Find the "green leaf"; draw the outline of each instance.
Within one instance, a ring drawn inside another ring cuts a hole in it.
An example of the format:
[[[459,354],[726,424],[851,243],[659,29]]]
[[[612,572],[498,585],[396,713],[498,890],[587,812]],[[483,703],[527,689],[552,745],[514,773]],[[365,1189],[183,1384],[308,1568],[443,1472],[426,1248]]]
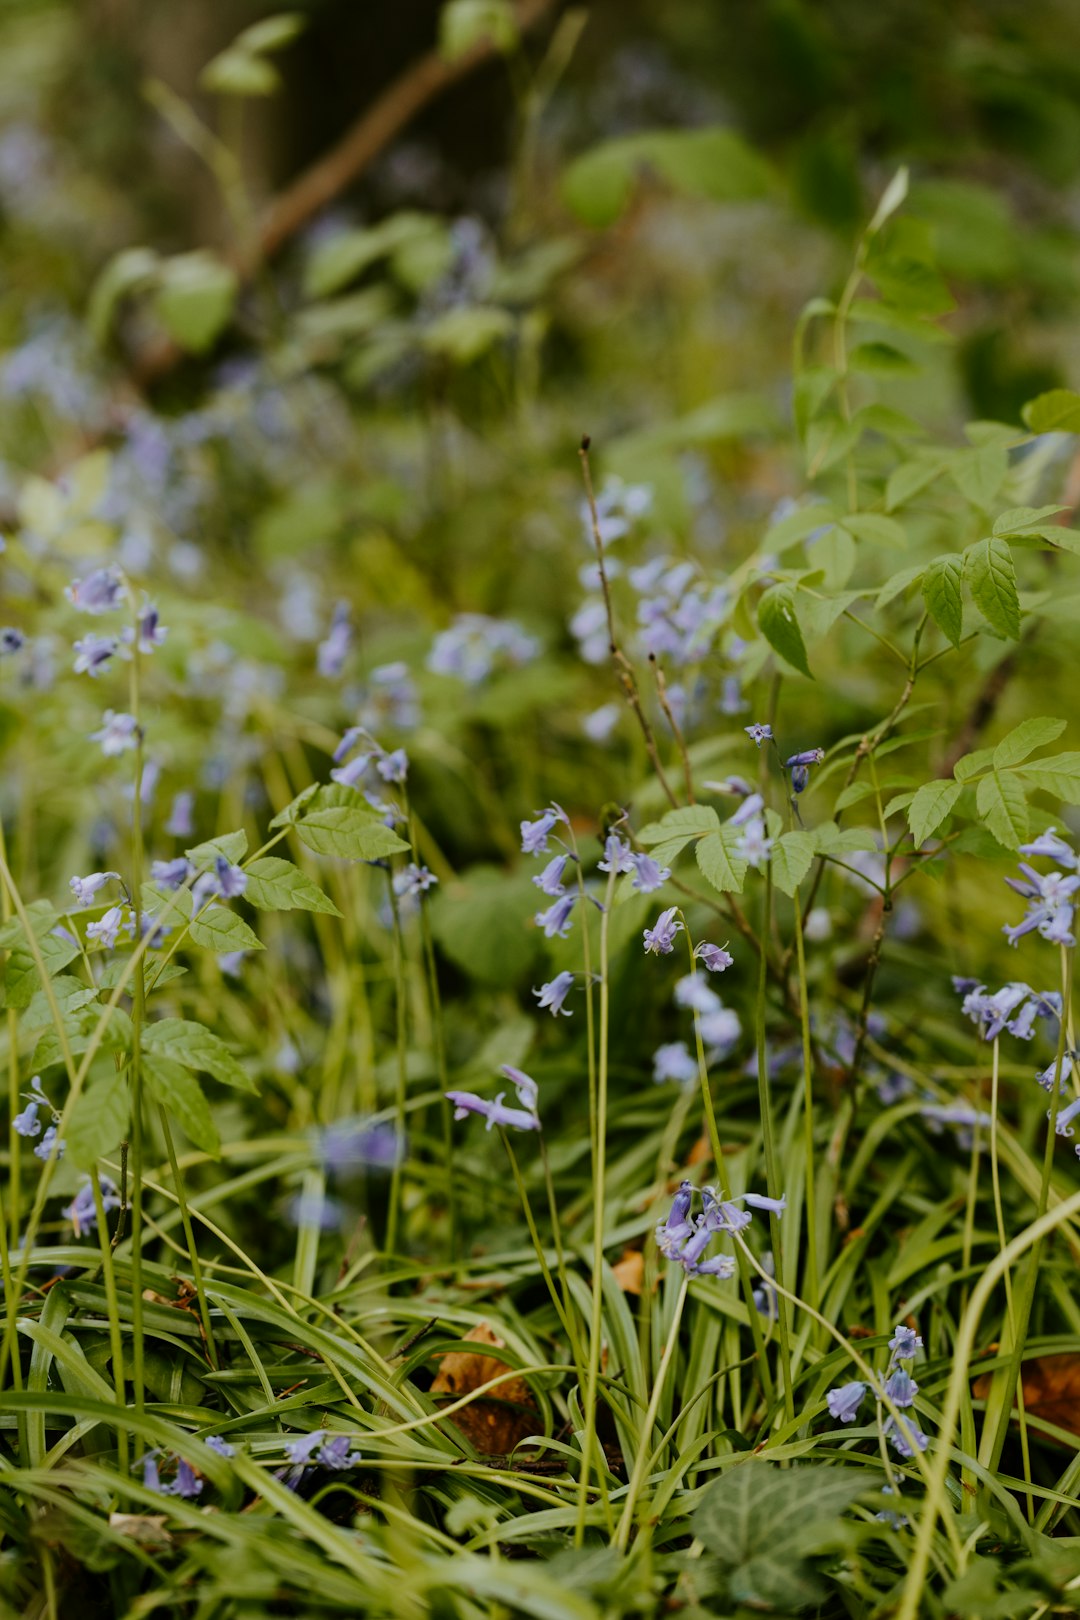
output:
[[[957,780],[966,783],[991,766],[994,752],[993,748],[983,748],[963,756],[957,761],[954,767],[954,775]]]
[[[370,808],[357,790],[346,786],[319,787],[295,823],[298,837],[316,853],[354,860],[375,860],[408,850],[409,846],[385,824],[380,813]]]
[[[293,800],[274,816],[269,825],[272,831],[287,825],[294,825],[300,818],[305,806],[309,804],[320,790],[320,784],[310,784],[297,795]]]
[[[902,594],[923,577],[925,570],[925,564],[917,564],[892,575],[879,590],[876,600],[876,605],[879,610],[885,607],[898,596]]]
[[[695,850],[699,868],[709,883],[720,892],[742,893],[748,862],[733,851],[738,832],[736,828],[734,835],[728,831],[713,832],[700,839]]]
[[[1020,628],[1020,608],[1011,551],[1007,542],[999,537],[992,537],[967,548],[964,554],[964,564],[973,599],[988,623],[1002,634],[1018,640]]]
[[[834,811],[840,812],[875,794],[874,784],[869,782],[854,782],[849,786],[844,788],[838,796],[834,805]]]
[[[680,837],[684,843],[691,838],[720,830],[720,821],[716,810],[709,806],[695,805],[673,809],[666,813],[659,822],[650,823],[641,829],[637,836],[638,842],[647,847],[668,843]]]
[[[991,834],[1007,849],[1015,850],[1029,835],[1029,817],[1023,785],[1015,774],[1001,772],[995,769],[979,781],[976,796],[977,808]]]
[[[795,1531],[807,1546],[813,1545],[812,1527],[821,1527],[838,1517],[868,1488],[862,1472],[839,1465],[795,1465],[787,1469],[754,1457],[729,1469],[720,1478],[706,1486],[691,1522],[693,1533],[727,1569],[736,1570],[757,1558],[776,1557],[776,1526],[784,1525],[785,1543]]]
[[[849,358],[849,368],[854,371],[877,375],[907,375],[919,369],[910,357],[890,344],[879,341],[860,343],[852,349]]]
[[[987,443],[968,450],[955,452],[949,462],[949,469],[956,485],[970,502],[987,511],[996,497],[1008,473],[1008,453],[1003,444]]]
[[[72,1014],[97,1001],[99,992],[96,987],[89,987],[81,980],[71,975],[62,974],[52,980],[51,989],[62,1014]],[[43,988],[35,992],[26,1010],[23,1021],[26,1028],[32,1029],[53,1023],[53,1015],[49,1000]]]
[[[761,551],[769,555],[781,555],[812,533],[837,520],[836,510],[830,503],[815,501],[798,508],[770,526],[761,542]]]
[[[586,224],[601,227],[614,223],[628,205],[642,170],[653,170],[679,191],[720,201],[746,200],[766,195],[775,185],[773,173],[766,161],[729,128],[713,127],[697,129],[644,132],[607,141],[578,157],[563,174],[562,191],[565,202]]]
[[[1056,740],[1066,728],[1066,721],[1050,717],[1038,717],[1026,720],[1012,730],[999,743],[993,752],[993,765],[999,769],[1019,764],[1038,748],[1043,747]]]
[[[780,584],[768,589],[759,602],[757,614],[759,627],[768,642],[792,667],[811,678],[804,641],[794,607],[794,590],[788,585]]]
[[[770,858],[773,884],[789,897],[794,896],[800,883],[806,875],[812,865],[815,852],[815,836],[808,832],[795,830],[784,834],[774,842]]]
[[[255,1091],[253,1083],[221,1038],[198,1022],[176,1018],[167,1018],[147,1025],[143,1030],[142,1043],[144,1051],[187,1067],[207,1072],[222,1083],[247,1091]]]
[[[236,864],[242,860],[247,851],[248,841],[246,834],[242,829],[204,842],[184,852],[195,867],[201,870],[212,868],[218,856],[222,856],[231,864]]]
[[[243,897],[258,909],[270,911],[297,909],[340,916],[338,908],[309,877],[289,861],[272,856],[257,859],[246,868],[247,884]]]
[[[1045,506],[1039,508],[1023,507],[1010,509],[1000,514],[995,520],[993,526],[993,535],[1005,537],[1032,533],[1039,534],[1047,527],[1054,529],[1057,525],[1049,525],[1047,520],[1067,509],[1060,506]]]
[[[1025,425],[1037,434],[1056,432],[1080,433],[1080,394],[1068,389],[1056,389],[1041,394],[1024,406],[1021,413]]]
[[[28,1007],[41,982],[34,959],[26,946],[12,949],[4,968],[2,1005],[10,1008],[21,1009]],[[67,939],[47,935],[39,939],[38,944],[48,978],[52,979],[79,954],[78,946]]]
[[[307,18],[300,12],[282,12],[265,18],[244,29],[233,43],[235,47],[256,55],[275,53],[290,44],[307,27]]]
[[[72,1110],[65,1132],[65,1137],[72,1160],[79,1168],[88,1170],[104,1155],[112,1152],[127,1134],[130,1116],[130,1108],[126,1071],[117,1071],[111,1056],[93,1063],[86,1087]]]
[[[843,526],[859,541],[881,545],[901,551],[907,549],[907,535],[902,525],[896,520],[882,514],[872,513],[855,513],[842,518]]]
[[[1019,773],[1027,786],[1043,791],[1066,803],[1080,805],[1080,753],[1072,751],[1038,761],[1033,765],[1024,765]]]
[[[189,933],[193,942],[217,954],[261,950],[265,948],[252,929],[235,914],[222,906],[213,903],[200,913],[190,924]]]
[[[963,783],[948,778],[927,783],[915,793],[908,810],[908,821],[914,843],[917,849],[939,828],[952,811],[963,790]]]
[[[236,272],[206,251],[197,251],[175,257],[165,262],[161,270],[155,305],[158,316],[168,332],[182,348],[198,355],[207,352],[224,330],[231,317],[239,285]]]
[[[87,311],[87,324],[93,338],[100,346],[106,343],[118,308],[126,297],[142,290],[151,283],[159,262],[158,253],[146,248],[133,248],[122,251],[112,258],[98,277],[92,289]]]
[[[538,904],[546,904],[525,874],[511,876],[496,867],[479,866],[469,869],[462,878],[443,885],[433,899],[430,912],[432,931],[442,953],[474,979],[490,985],[518,985],[533,971],[542,939],[532,920]]]
[[[878,849],[877,841],[871,829],[863,827],[841,829],[831,820],[819,825],[811,835],[816,853],[827,856],[840,856],[847,853],[862,852],[874,852]]]
[[[938,557],[927,567],[923,578],[922,593],[927,610],[954,647],[959,645],[962,633],[963,606],[962,601],[962,586],[963,558],[955,553]]]
[[[512,7],[504,0],[448,0],[439,13],[439,49],[444,59],[453,63],[481,45],[490,45],[501,54],[510,54],[518,41],[518,27]]]
[[[939,476],[945,466],[941,457],[934,459],[915,459],[901,464],[887,479],[885,497],[885,509],[888,514],[906,504]]]
[[[217,94],[239,97],[264,97],[272,95],[280,88],[282,81],[277,69],[260,55],[233,46],[218,54],[201,71],[198,82],[201,89]]]
[[[220,1155],[220,1138],[208,1103],[198,1081],[179,1063],[158,1055],[149,1055],[145,1061],[144,1072],[157,1100],[181,1127],[194,1145],[215,1158]]]
[[[883,813],[886,820],[903,810],[907,809],[914,797],[914,793],[910,790],[895,795],[885,804]]]

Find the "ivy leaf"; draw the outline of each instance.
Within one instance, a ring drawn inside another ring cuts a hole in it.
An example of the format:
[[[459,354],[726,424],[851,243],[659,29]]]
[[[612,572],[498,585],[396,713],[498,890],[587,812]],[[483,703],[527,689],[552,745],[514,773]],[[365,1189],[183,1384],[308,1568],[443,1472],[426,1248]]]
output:
[[[246,868],[247,884],[243,897],[258,909],[270,911],[297,909],[340,916],[340,912],[336,906],[310,878],[291,862],[277,857],[263,857],[254,861]]]
[[[720,892],[742,893],[748,862],[734,852],[733,846],[738,834],[737,829],[734,834],[723,832],[712,832],[699,840],[696,850],[697,862],[700,870],[710,884]]]
[[[951,813],[964,789],[962,781],[943,779],[924,784],[915,794],[908,809],[908,821],[915,847],[919,848],[941,825]]]
[[[964,564],[974,601],[990,625],[1004,635],[1018,640],[1020,627],[1020,609],[1011,550],[1005,540],[995,536],[970,546],[964,554]]]
[[[182,1128],[193,1144],[216,1159],[220,1153],[220,1138],[209,1105],[197,1079],[179,1063],[160,1056],[149,1056],[144,1065],[144,1072],[157,1099]]]
[[[193,942],[217,954],[261,950],[265,948],[252,929],[235,914],[222,906],[214,904],[209,906],[191,922],[189,932]]]
[[[248,1091],[255,1091],[253,1083],[221,1038],[203,1025],[195,1021],[176,1018],[167,1018],[145,1026],[142,1037],[143,1051],[157,1058],[163,1058],[190,1068],[205,1071],[221,1082]]]
[[[770,1556],[774,1559],[776,1526],[783,1523],[786,1536],[795,1530],[802,1545],[812,1549],[814,1538],[809,1527],[824,1528],[867,1489],[865,1478],[857,1469],[826,1465],[795,1466],[787,1470],[759,1459],[750,1459],[734,1467],[706,1487],[691,1522],[693,1532],[727,1569],[739,1571]],[[800,1556],[792,1546],[792,1562],[798,1562]]]
[[[1044,791],[1062,801],[1071,804],[1080,804],[1080,753],[1072,751],[1038,761],[1033,765],[1025,765],[1020,773],[1027,786]]]
[[[813,862],[816,842],[813,834],[803,831],[791,831],[784,834],[774,843],[770,858],[773,882],[781,892],[790,897],[794,897],[799,884],[806,875]]]
[[[1007,734],[996,747],[993,754],[993,765],[999,769],[1019,764],[1038,748],[1045,746],[1057,739],[1066,728],[1066,721],[1050,717],[1037,717],[1026,720]]]
[[[1029,817],[1023,785],[1016,775],[995,770],[979,780],[976,797],[977,808],[987,828],[1000,844],[1014,851],[1029,835]]]
[[[797,670],[812,679],[808,663],[805,645],[794,607],[794,591],[790,586],[781,584],[767,590],[758,605],[758,623],[764,636],[776,652]]]
[[[100,1157],[112,1151],[127,1134],[130,1110],[126,1071],[117,1071],[112,1057],[106,1057],[92,1064],[86,1088],[81,1094],[72,1112],[64,1135],[73,1161],[81,1169],[90,1169]]]
[[[951,553],[938,557],[928,566],[923,577],[922,592],[927,611],[955,648],[961,640],[963,611],[961,582],[962,578],[963,560],[960,554]]]

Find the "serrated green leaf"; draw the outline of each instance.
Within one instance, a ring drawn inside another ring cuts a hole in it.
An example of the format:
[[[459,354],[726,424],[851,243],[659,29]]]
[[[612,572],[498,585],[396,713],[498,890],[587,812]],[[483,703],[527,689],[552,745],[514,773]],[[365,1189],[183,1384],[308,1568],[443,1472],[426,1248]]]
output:
[[[259,909],[270,911],[297,909],[340,916],[340,912],[336,906],[310,878],[291,862],[273,856],[256,859],[246,868],[247,884],[244,893],[245,900]]]
[[[908,821],[915,847],[919,848],[941,825],[952,811],[963,790],[963,784],[955,779],[942,779],[925,784],[913,795],[908,812]]]
[[[964,554],[964,565],[973,599],[988,623],[1002,634],[1018,640],[1020,627],[1020,608],[1011,551],[1007,542],[999,537],[991,537],[968,548]]]
[[[896,520],[882,514],[872,513],[855,513],[841,518],[843,525],[858,541],[886,546],[891,549],[907,550],[907,535],[902,525]]]
[[[176,1018],[167,1018],[147,1025],[143,1030],[142,1045],[145,1052],[210,1074],[222,1083],[247,1091],[255,1091],[255,1086],[222,1039],[198,1022]]]
[[[71,975],[62,974],[51,981],[51,989],[63,1015],[72,1014],[98,1000],[98,990]],[[53,1015],[49,1000],[43,988],[36,991],[26,1009],[23,1022],[26,1028],[33,1029],[52,1023]]]
[[[993,751],[993,765],[999,769],[1019,764],[1037,749],[1046,746],[1058,738],[1066,728],[1066,721],[1051,717],[1036,717],[1024,721],[1007,734]]]
[[[857,852],[875,852],[878,847],[877,839],[869,827],[859,827],[840,829],[835,822],[830,820],[818,826],[812,834],[815,852],[820,855],[835,856]]]
[[[915,459],[903,463],[888,477],[885,495],[885,508],[887,513],[891,513],[906,504],[938,477],[943,470],[943,459]]]
[[[783,834],[773,845],[770,860],[773,884],[785,895],[792,897],[813,863],[815,851],[815,836],[809,832],[795,830]]]
[[[826,1465],[794,1466],[788,1469],[754,1457],[732,1468],[706,1487],[691,1521],[693,1533],[726,1568],[733,1571],[759,1556],[775,1556],[776,1525],[784,1524],[786,1536],[797,1529],[802,1534],[809,1525],[820,1525],[841,1515],[867,1488],[865,1477],[858,1470]]]
[[[78,1012],[65,1015],[63,1022],[69,1050],[73,1056],[82,1056],[89,1047],[102,1009],[98,1007],[86,1007]],[[112,1009],[100,1040],[101,1050],[111,1053],[126,1053],[131,1051],[133,1044],[133,1030],[130,1018],[120,1007]],[[50,1025],[41,1035],[34,1050],[32,1068],[42,1072],[51,1067],[63,1065],[65,1061],[63,1048],[55,1025]]]
[[[12,948],[4,968],[2,1005],[20,1010],[28,1007],[41,982],[34,958],[26,946]],[[79,954],[78,946],[69,940],[49,934],[37,941],[48,979],[52,979]]]
[[[381,814],[369,807],[357,790],[343,786],[319,787],[295,823],[297,834],[306,845],[317,853],[353,860],[379,860],[399,852],[406,852],[409,846],[384,822]]]
[[[269,825],[272,830],[277,830],[283,826],[295,824],[302,813],[304,808],[315,796],[319,791],[319,784],[311,784],[299,793],[293,800],[274,816]]]
[[[1016,774],[994,770],[979,781],[976,796],[977,808],[986,826],[998,842],[1008,849],[1014,850],[1028,838],[1030,829],[1027,805],[1023,785]]]
[[[220,1154],[220,1137],[208,1103],[196,1078],[178,1062],[156,1054],[147,1054],[144,1064],[144,1074],[156,1099],[182,1128],[194,1145],[215,1158]]]
[[[792,667],[811,678],[804,641],[795,610],[793,589],[787,585],[776,585],[766,591],[758,605],[757,617],[759,626],[767,641]]]
[[[890,577],[880,589],[876,599],[876,606],[880,610],[922,578],[925,571],[925,565],[919,564],[900,571]]]
[[[1068,389],[1054,389],[1039,395],[1024,406],[1021,413],[1024,423],[1034,433],[1065,432],[1080,433],[1080,394]]]
[[[1001,443],[986,443],[967,450],[954,452],[948,467],[956,485],[970,502],[985,511],[992,505],[1008,473],[1008,452]]]
[[[104,1155],[112,1152],[127,1134],[130,1116],[130,1107],[126,1072],[116,1070],[113,1060],[109,1057],[92,1065],[86,1086],[72,1110],[64,1135],[72,1160],[79,1168],[88,1170]]]
[[[834,810],[840,812],[874,794],[875,788],[873,784],[868,782],[854,782],[842,790],[835,801]]]
[[[703,804],[672,809],[660,821],[647,824],[637,835],[637,841],[646,847],[666,843],[681,837],[685,843],[690,838],[719,830],[720,819],[715,809]]]
[[[985,770],[989,768],[992,762],[994,750],[990,748],[983,748],[963,756],[957,761],[954,767],[954,775],[957,780],[966,783]]]
[[[261,950],[265,948],[251,928],[234,913],[219,905],[213,904],[204,909],[189,925],[189,936],[194,943],[217,954]]]
[[[883,813],[886,820],[892,816],[906,809],[910,804],[914,796],[914,791],[906,791],[892,796],[885,805]]]
[[[1018,773],[1027,786],[1046,792],[1066,803],[1080,805],[1080,753],[1071,751],[1038,761],[1032,765],[1024,765]]]
[[[212,867],[218,856],[222,856],[231,864],[238,864],[247,852],[248,842],[246,833],[241,829],[203,842],[185,851],[187,858],[200,870]]]
[[[959,645],[962,633],[963,606],[961,585],[964,559],[958,554],[948,554],[934,559],[925,570],[922,586],[923,598],[928,612],[954,647]]]
[[[1013,508],[1001,513],[995,520],[993,526],[993,535],[1006,537],[1028,533],[1038,533],[1047,526],[1056,527],[1048,524],[1048,520],[1067,508],[1057,505],[1036,508],[1028,507]]]
[[[738,833],[733,834],[725,832],[712,832],[701,838],[696,847],[696,857],[699,868],[709,883],[720,892],[742,893],[748,862],[734,852],[734,843]]]

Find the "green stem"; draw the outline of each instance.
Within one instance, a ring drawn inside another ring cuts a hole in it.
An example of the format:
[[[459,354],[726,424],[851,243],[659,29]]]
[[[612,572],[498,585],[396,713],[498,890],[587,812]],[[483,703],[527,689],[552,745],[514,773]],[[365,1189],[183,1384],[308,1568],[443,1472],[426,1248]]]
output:
[[[759,1107],[768,1196],[778,1200],[781,1195],[772,1124],[765,1021],[767,976],[765,945],[769,939],[771,910],[771,870],[767,869],[764,888],[762,933],[763,949],[760,965],[756,1003],[756,1036]],[[783,1378],[785,1414],[790,1423],[794,1418],[789,1314],[784,1290],[778,1288],[778,1325]],[[769,1211],[770,1235],[777,1279],[783,1279],[783,1259],[779,1215]]]
[[[131,1059],[131,1160],[132,1182],[131,1222],[131,1289],[133,1336],[133,1393],[135,1412],[141,1415],[145,1408],[142,1262],[143,1234],[143,1165],[144,1133],[141,1043],[146,1001],[145,970],[141,963],[134,977],[132,1015],[133,1033]],[[136,737],[132,814],[132,898],[135,922],[134,940],[137,946],[141,938],[142,897],[141,893],[144,858],[142,819],[143,738],[140,720],[140,665],[138,612],[132,596],[134,623],[130,684],[130,707],[136,723]],[[136,1430],[136,1451],[140,1444]]]
[[[392,874],[387,870],[388,896],[392,915],[396,1014],[396,1048],[397,1054],[395,1104],[395,1121],[400,1141],[404,1141],[406,1114],[407,1075],[407,1016],[403,937],[397,896],[393,889]],[[404,1156],[400,1152],[395,1160],[390,1189],[386,1244],[387,1255],[394,1255],[397,1246]]]
[[[640,1439],[627,1491],[624,1508],[613,1543],[619,1552],[626,1552],[633,1522],[635,1504],[642,1485],[646,1469],[653,1454],[653,1435],[660,1403],[667,1376],[678,1342],[679,1327],[688,1292],[690,1276],[684,1273],[648,1408],[642,1423]]]
[[[818,1265],[814,1124],[813,1067],[808,990],[800,896],[797,888],[794,899],[794,915],[803,1057],[804,1098],[805,1194],[808,1252],[807,1261],[807,1290],[810,1300],[816,1308],[820,1305],[820,1291]]]
[[[177,1158],[169,1117],[165,1105],[159,1105],[159,1115],[162,1128],[191,1266],[199,1304],[200,1317],[206,1341],[207,1356],[212,1367],[217,1370],[219,1365],[202,1271],[189,1211],[183,1177]]]
[[[120,1323],[120,1316],[112,1249],[99,1172],[95,1165],[91,1170],[90,1177],[96,1213],[102,1272],[107,1304],[114,1385],[118,1406],[126,1406],[126,1384],[123,1345]],[[129,1466],[128,1435],[122,1424],[116,1426],[118,1467],[126,1474]]]

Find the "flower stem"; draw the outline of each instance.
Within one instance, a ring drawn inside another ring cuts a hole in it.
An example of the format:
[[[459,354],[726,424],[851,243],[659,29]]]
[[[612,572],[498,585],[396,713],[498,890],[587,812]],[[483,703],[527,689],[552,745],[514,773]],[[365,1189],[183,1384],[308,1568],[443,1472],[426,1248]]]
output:
[[[772,1124],[765,1021],[767,974],[766,950],[771,914],[771,871],[767,868],[763,900],[762,943],[755,1013],[759,1104],[768,1196],[773,1199],[781,1197]],[[778,1287],[778,1325],[783,1379],[785,1412],[789,1423],[794,1417],[789,1315],[785,1291]],[[775,1262],[776,1278],[783,1279],[783,1259],[779,1217],[775,1211],[769,1211],[770,1236]]]
[[[621,1553],[626,1551],[632,1526],[636,1501],[642,1485],[645,1472],[653,1453],[653,1433],[666,1379],[678,1342],[679,1328],[689,1286],[689,1275],[684,1274],[680,1287],[649,1404],[641,1426],[641,1434],[629,1483],[623,1511],[615,1536],[614,1545]]]

